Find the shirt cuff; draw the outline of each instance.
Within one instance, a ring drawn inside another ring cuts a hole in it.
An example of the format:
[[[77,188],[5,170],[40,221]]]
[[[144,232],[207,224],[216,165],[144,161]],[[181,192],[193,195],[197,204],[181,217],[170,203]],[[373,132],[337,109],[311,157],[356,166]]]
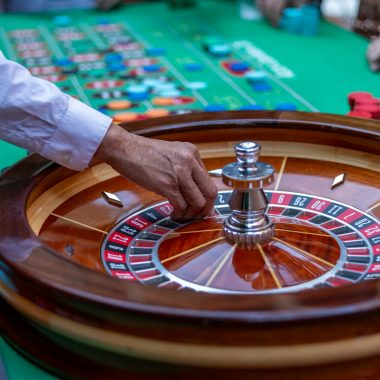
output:
[[[54,134],[45,145],[41,153],[44,156],[68,168],[80,171],[88,167],[92,159],[110,126],[112,122],[112,119],[79,101],[74,98],[70,97],[68,103],[67,110]]]

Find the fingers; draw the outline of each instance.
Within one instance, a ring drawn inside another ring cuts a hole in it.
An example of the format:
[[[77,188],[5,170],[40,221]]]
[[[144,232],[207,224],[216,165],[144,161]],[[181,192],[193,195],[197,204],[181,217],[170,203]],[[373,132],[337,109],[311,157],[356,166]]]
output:
[[[187,204],[186,210],[184,214],[182,215],[181,220],[189,220],[195,218],[200,218],[206,203],[206,200],[197,186],[191,177],[191,173],[187,173],[187,175],[180,177],[180,190],[183,197]]]
[[[187,160],[187,170],[182,170],[178,177],[181,194],[187,205],[186,210],[180,219],[183,220],[187,220],[195,218],[202,218],[212,213],[214,209],[214,201],[217,194],[217,188],[216,186],[209,176],[198,152],[194,145],[186,143],[188,151],[192,153]]]
[[[287,6],[291,6],[291,0],[262,0],[258,2],[258,5],[263,14],[272,24],[272,25],[277,26],[281,17],[281,16],[283,9],[287,7]],[[293,0],[296,1],[300,1],[298,0]]]
[[[180,191],[179,190],[170,194],[166,194],[166,196],[168,200],[173,207],[174,209],[172,213],[171,214],[171,219],[175,220],[179,220],[183,219],[183,215],[184,215],[187,209],[187,203],[184,199]]]
[[[203,167],[204,171],[208,171],[207,170],[204,164],[202,159],[201,158],[200,154],[198,150],[197,149],[194,155],[198,163],[201,167],[202,169]]]
[[[128,147],[122,155],[112,155],[112,159],[103,160],[109,163],[122,174],[139,185],[166,197],[174,208],[171,217],[175,220],[186,220],[203,217],[212,212],[217,189],[207,172],[196,148],[193,144],[178,142],[169,142],[157,140],[151,140],[137,136],[132,136],[124,145]],[[120,149],[119,145],[115,143],[115,150]]]
[[[181,194],[187,205],[186,210],[179,219],[184,220],[188,220],[196,218],[202,218],[208,215],[211,215],[214,209],[214,201],[217,193],[217,189],[215,185],[204,170],[197,164],[190,175],[185,175],[180,178],[180,188]]]
[[[205,204],[203,210],[200,212],[199,217],[204,217],[211,214],[214,209],[214,204],[218,191],[217,187],[210,177],[204,167],[202,162],[202,167],[197,165],[193,168],[192,177],[195,183],[199,189],[205,199]]]

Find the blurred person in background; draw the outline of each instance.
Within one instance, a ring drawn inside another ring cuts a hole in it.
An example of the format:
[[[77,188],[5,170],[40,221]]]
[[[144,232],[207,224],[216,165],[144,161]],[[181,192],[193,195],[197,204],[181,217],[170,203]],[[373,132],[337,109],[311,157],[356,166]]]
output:
[[[94,9],[107,10],[115,7],[126,1],[118,0],[28,0],[0,0],[0,11],[5,12],[16,12],[35,13],[40,12],[61,11],[79,9]]]
[[[371,39],[366,55],[371,70],[376,72],[380,71],[380,0],[256,0],[257,7],[273,26],[278,27],[285,8],[301,7],[306,4],[312,4],[321,8],[321,11],[326,18],[335,22],[346,28],[351,29]]]

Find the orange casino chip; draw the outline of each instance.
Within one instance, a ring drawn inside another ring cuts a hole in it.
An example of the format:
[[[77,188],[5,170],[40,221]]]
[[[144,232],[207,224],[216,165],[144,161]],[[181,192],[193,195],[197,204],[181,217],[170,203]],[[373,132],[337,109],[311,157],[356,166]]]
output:
[[[115,114],[113,117],[113,121],[121,123],[122,122],[128,122],[136,120],[138,117],[138,113],[126,112],[124,113]]]
[[[152,102],[153,104],[159,106],[169,106],[174,104],[174,98],[166,97],[157,97],[152,100]]]
[[[132,105],[132,103],[130,101],[126,100],[115,100],[107,103],[107,108],[111,110],[121,110],[130,108]]]
[[[145,114],[147,114],[145,115],[152,118],[157,117],[161,117],[169,115],[169,111],[166,109],[150,109],[152,110],[148,110]]]

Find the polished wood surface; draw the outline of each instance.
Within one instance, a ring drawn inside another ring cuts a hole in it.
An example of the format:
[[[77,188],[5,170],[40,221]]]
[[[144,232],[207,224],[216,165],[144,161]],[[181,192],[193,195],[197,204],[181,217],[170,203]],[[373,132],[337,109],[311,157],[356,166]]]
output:
[[[223,237],[221,223],[214,220],[203,220],[178,229],[164,240],[159,249],[159,257],[162,264],[171,272],[180,278],[200,285],[220,289],[244,291],[260,290],[280,288],[297,285],[317,278],[331,269],[340,257],[340,250],[338,245],[332,237],[316,228],[305,225],[293,225],[289,223],[276,223],[276,239],[261,245],[250,248],[235,246]]]
[[[118,221],[150,204],[158,202],[160,198],[131,184],[106,168],[100,168],[102,175],[97,178],[97,167],[78,174],[53,166],[37,156],[31,156],[10,170],[0,181],[0,252],[4,280],[0,281],[2,298],[25,319],[31,320],[50,336],[43,338],[64,350],[77,342],[84,345],[82,351],[98,349],[94,366],[110,368],[112,360],[105,353],[137,358],[148,361],[156,377],[176,374],[185,369],[198,376],[215,376],[225,370],[229,373],[266,376],[261,378],[277,378],[292,379],[296,368],[302,367],[302,378],[355,378],[352,368],[360,369],[360,375],[377,376],[376,360],[380,357],[379,291],[378,281],[367,281],[351,286],[277,295],[223,295],[161,289],[118,280],[105,274],[99,258],[99,246],[107,233]],[[380,216],[379,174],[380,160],[380,135],[378,123],[336,116],[298,113],[244,112],[229,112],[216,114],[196,114],[127,124],[128,129],[143,135],[171,140],[180,139],[197,143],[208,167],[213,169],[231,161],[232,151],[228,149],[234,141],[257,140],[263,145],[263,159],[275,166],[277,172],[273,189],[308,193],[349,204],[376,217]],[[309,241],[302,232],[321,234],[301,224],[293,232],[279,231],[281,242],[270,242],[269,250],[283,253],[286,270],[278,280],[281,286],[305,281],[328,270],[328,263],[334,264],[339,255],[335,242],[327,235],[314,240],[321,246],[312,253],[323,261],[288,254],[289,245],[310,249]],[[251,251],[256,260],[247,260],[246,252],[238,249],[229,256],[228,275],[220,272],[211,279],[217,283],[232,277],[234,286],[246,289],[278,286],[266,270],[260,250]],[[165,265],[180,276],[192,276],[195,272],[202,281],[210,281],[210,276],[198,269],[212,266],[214,259],[211,251],[208,264],[196,265],[187,259],[165,261]],[[180,240],[175,236],[164,242],[171,246],[169,256],[220,235],[215,231],[192,239]],[[116,193],[124,204],[123,209],[108,205],[99,193],[104,190]],[[22,339],[17,339],[17,324],[2,323],[2,328],[21,346],[32,348]],[[331,191],[332,179],[343,171],[347,174],[346,184]],[[196,223],[184,228],[214,229],[215,223],[209,221]],[[76,368],[68,363],[58,367],[60,371],[74,373]],[[283,146],[283,154],[274,154],[276,144]],[[40,360],[53,363],[45,352]],[[278,265],[277,254],[273,254],[272,266]],[[149,378],[147,374],[143,366],[136,371]],[[169,258],[167,251],[162,250],[162,261]],[[124,374],[133,372],[130,367],[120,370]],[[289,225],[278,225],[279,229],[287,230]],[[230,251],[224,242],[221,250]],[[32,327],[28,334],[37,334]],[[32,349],[34,358],[40,355]]]
[[[88,172],[82,176],[78,174],[59,183],[35,200],[29,209],[38,210],[39,219],[37,224],[34,212],[29,212],[29,219],[34,231],[38,233],[42,241],[67,258],[89,268],[105,272],[100,256],[100,247],[105,237],[114,224],[125,216],[125,209],[132,213],[163,199],[130,183],[113,172],[102,168],[102,176],[96,176],[99,182],[92,186],[92,182],[88,180]],[[298,146],[297,155],[303,154],[303,158],[290,156],[294,153],[289,149],[286,157],[262,156],[262,160],[273,165],[276,170],[275,182],[268,188],[317,195],[340,201],[361,209],[366,210],[378,202],[379,198],[376,190],[380,187],[378,172],[369,169],[372,157],[369,157],[368,165],[359,169],[353,165],[355,161],[350,151],[341,153],[340,163],[330,162],[308,158],[309,154],[308,149],[301,150]],[[238,280],[245,276],[241,273],[235,278],[222,271],[217,275],[224,280],[213,279],[213,284],[219,288],[235,290],[269,289],[279,287],[285,287],[309,281],[322,275],[333,267],[339,258],[339,248],[333,238],[328,236],[321,230],[304,226],[303,234],[295,234],[296,225],[279,225],[277,235],[281,241],[263,247],[269,259],[273,258],[272,266],[280,268],[274,272],[282,272],[279,278],[274,278],[265,266],[255,284]],[[160,255],[168,270],[188,281],[201,277],[196,283],[205,285],[218,266],[218,258],[231,250],[231,245],[225,241],[216,242],[214,246],[210,246],[192,252],[193,257],[198,257],[199,265],[195,264],[189,255],[166,263],[169,257],[222,237],[221,225],[210,221],[194,223],[186,229],[205,233],[181,236],[163,243],[160,249]],[[232,161],[233,148],[222,150],[223,146],[219,146],[217,158],[204,158],[205,166],[211,169],[220,168]],[[123,203],[125,208],[112,207],[104,199],[101,194],[103,190],[116,194]],[[237,248],[225,266],[234,273],[232,263],[240,267],[236,262],[238,257],[244,258],[241,248]],[[331,190],[332,180],[341,173],[346,173],[347,180],[343,186]],[[262,261],[263,257],[258,250],[253,249],[248,256],[254,265]],[[189,265],[178,267],[183,260],[190,261],[193,269],[189,270]],[[263,142],[264,149],[271,150],[272,142]],[[219,179],[214,179],[220,189],[227,189]],[[66,188],[70,189],[69,198],[63,196]],[[333,156],[332,152],[324,149],[323,154]],[[324,261],[316,261],[313,256],[321,257]],[[349,165],[341,163],[351,160],[353,164]],[[40,211],[40,204],[44,204],[44,212]],[[87,185],[85,190],[79,183]],[[310,256],[304,255],[305,251],[309,252]],[[277,257],[281,258],[279,263]]]

